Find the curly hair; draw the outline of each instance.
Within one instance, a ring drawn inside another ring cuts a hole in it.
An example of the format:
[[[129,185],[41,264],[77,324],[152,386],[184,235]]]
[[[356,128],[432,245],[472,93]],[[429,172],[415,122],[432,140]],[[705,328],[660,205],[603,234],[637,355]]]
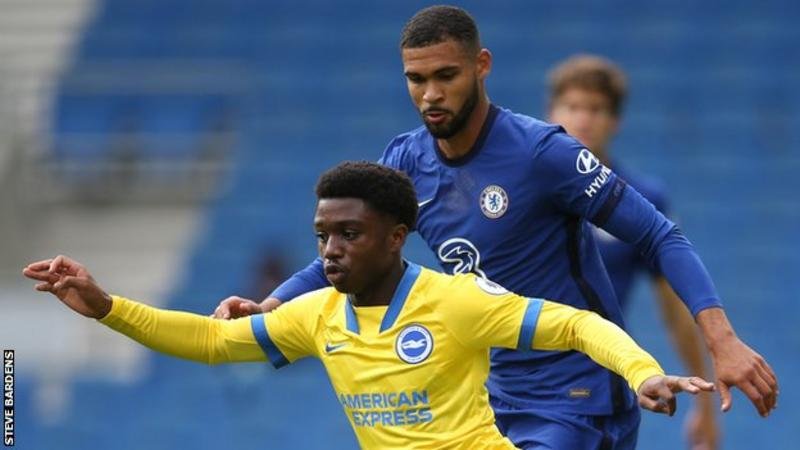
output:
[[[414,229],[416,222],[418,210],[416,195],[412,182],[407,175],[401,172],[375,163],[364,161],[348,161],[339,164],[323,173],[316,184],[316,194],[318,199],[344,198],[355,198],[363,200],[369,207],[380,213],[396,219],[398,223],[404,224],[410,229]]]

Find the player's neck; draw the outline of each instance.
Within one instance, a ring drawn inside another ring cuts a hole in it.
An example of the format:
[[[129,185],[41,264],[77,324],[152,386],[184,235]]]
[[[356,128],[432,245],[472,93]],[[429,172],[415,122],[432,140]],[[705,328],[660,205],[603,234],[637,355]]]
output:
[[[375,284],[370,286],[362,292],[357,294],[351,294],[352,304],[357,307],[370,306],[385,306],[389,304],[399,283],[402,278],[405,271],[405,266],[401,258],[398,257],[396,261],[386,275],[377,280]]]
[[[488,98],[484,95],[482,95],[465,126],[460,132],[448,139],[436,139],[440,150],[447,159],[457,159],[467,154],[473,147],[487,118],[490,104]]]

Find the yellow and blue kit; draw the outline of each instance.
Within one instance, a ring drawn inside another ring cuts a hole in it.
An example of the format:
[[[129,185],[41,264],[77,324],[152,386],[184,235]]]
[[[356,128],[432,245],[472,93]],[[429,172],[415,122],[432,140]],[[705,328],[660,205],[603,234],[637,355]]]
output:
[[[489,370],[489,351],[491,347],[531,350],[577,350],[585,353],[600,364],[621,374],[635,391],[647,377],[664,374],[658,363],[618,327],[594,313],[539,299],[529,299],[510,293],[496,284],[471,274],[449,276],[409,263],[388,306],[354,307],[348,297],[331,287],[311,292],[269,313],[225,322],[189,313],[161,310],[115,296],[111,311],[101,322],[157,351],[210,364],[232,362],[269,360],[276,368],[307,356],[320,358],[362,448],[515,448],[497,429],[485,386]]]

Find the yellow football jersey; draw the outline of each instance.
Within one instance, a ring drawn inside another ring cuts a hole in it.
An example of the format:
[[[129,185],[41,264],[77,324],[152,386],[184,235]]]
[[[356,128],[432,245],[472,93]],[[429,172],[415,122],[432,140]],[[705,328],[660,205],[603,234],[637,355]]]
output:
[[[539,299],[528,299],[509,293],[496,284],[473,275],[447,276],[409,263],[388,307],[353,307],[347,296],[331,288],[314,291],[287,303],[270,313],[232,321],[220,321],[185,313],[160,311],[115,296],[111,314],[100,321],[159,351],[209,363],[268,359],[276,368],[309,355],[321,359],[342,406],[363,448],[515,448],[496,428],[484,384],[489,372],[489,347],[553,350],[575,349],[586,352],[598,362],[624,375],[634,389],[648,377],[664,373],[656,362],[620,329],[595,314]]]

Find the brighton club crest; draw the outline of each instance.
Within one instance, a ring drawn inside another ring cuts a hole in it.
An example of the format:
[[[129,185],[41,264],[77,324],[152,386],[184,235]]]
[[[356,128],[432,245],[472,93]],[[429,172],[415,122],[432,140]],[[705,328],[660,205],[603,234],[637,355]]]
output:
[[[491,219],[496,219],[504,215],[508,208],[509,200],[506,191],[501,187],[497,185],[488,185],[482,192],[479,199],[481,210],[485,216]]]
[[[410,364],[417,364],[427,359],[433,349],[433,341],[431,333],[423,326],[418,324],[414,324],[406,327],[400,332],[396,340],[395,347],[398,357],[403,361]]]

